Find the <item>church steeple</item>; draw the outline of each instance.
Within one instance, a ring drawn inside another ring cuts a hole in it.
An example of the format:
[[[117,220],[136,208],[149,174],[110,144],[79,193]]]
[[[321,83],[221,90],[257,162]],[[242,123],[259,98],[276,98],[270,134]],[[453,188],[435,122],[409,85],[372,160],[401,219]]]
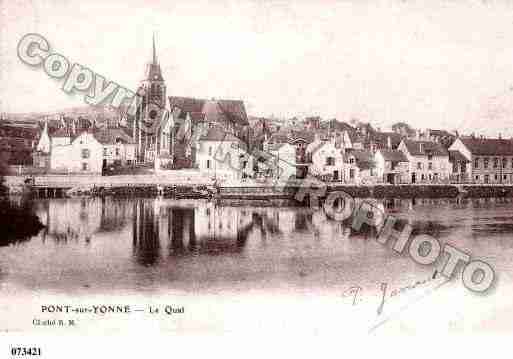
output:
[[[153,33],[152,40],[152,57],[151,61],[147,63],[146,67],[145,76],[145,80],[150,81],[163,81],[163,79],[160,66],[157,60],[157,56],[155,40],[155,36]]]
[[[153,43],[153,62],[152,60],[153,65],[157,65],[156,47],[155,44],[155,35],[153,32],[153,39],[152,37]]]
[[[151,57],[146,65],[144,77],[141,83],[142,91],[140,92],[144,93],[144,98],[143,102],[147,104],[151,102],[163,108],[165,107],[166,99],[166,87],[157,55],[155,34],[153,32],[152,39]]]

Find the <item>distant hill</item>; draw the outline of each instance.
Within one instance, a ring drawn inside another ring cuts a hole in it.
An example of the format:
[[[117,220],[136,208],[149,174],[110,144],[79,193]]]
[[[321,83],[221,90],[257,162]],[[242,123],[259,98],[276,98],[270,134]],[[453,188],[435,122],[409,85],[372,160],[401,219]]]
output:
[[[97,118],[101,120],[106,119],[115,119],[120,117],[120,113],[119,109],[109,106],[78,106],[55,111],[43,112],[15,113],[1,113],[0,116],[2,120],[6,120],[12,122],[27,122],[27,123],[40,121],[48,118],[52,119],[57,118],[62,115],[73,118],[80,117],[91,119]]]

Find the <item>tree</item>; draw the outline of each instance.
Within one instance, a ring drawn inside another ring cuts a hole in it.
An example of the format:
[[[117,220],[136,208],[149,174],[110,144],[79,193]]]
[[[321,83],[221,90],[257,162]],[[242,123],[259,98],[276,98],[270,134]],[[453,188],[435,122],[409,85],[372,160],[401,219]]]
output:
[[[415,133],[416,132],[414,128],[411,127],[411,126],[404,122],[398,122],[392,125],[392,130],[395,132],[405,136],[413,136]]]

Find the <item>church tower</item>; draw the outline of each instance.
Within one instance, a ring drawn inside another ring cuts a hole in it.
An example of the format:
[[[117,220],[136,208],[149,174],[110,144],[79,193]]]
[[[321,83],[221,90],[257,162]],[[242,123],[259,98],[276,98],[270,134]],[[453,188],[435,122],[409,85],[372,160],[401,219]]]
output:
[[[153,161],[156,153],[156,129],[164,114],[166,105],[166,86],[157,57],[155,41],[155,36],[153,36],[152,43],[152,56],[151,61],[146,64],[144,77],[139,86],[138,93],[142,97],[142,101],[136,115],[137,118],[134,129],[135,137],[138,147],[138,156],[139,160],[144,162]]]
[[[157,59],[155,40],[155,38],[153,35],[152,44],[152,60],[146,66],[144,79],[142,80],[140,88],[143,89],[144,97],[142,102],[148,104],[152,103],[164,109],[166,103],[165,99],[166,93],[166,87],[165,82],[163,78],[160,66]]]

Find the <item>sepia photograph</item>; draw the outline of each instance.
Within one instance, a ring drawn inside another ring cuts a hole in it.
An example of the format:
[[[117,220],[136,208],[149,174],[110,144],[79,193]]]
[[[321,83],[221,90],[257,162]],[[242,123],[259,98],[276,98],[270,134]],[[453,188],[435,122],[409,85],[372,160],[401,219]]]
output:
[[[400,336],[455,337],[510,336],[513,332],[513,94],[513,2],[493,1],[179,0],[0,0],[0,333],[5,334],[0,357],[61,357],[57,345],[25,338],[95,335],[99,337],[156,333],[167,337],[233,334],[256,339],[260,333],[284,339],[329,336],[377,339]],[[83,355],[107,357],[98,347],[85,345]],[[142,357],[128,348],[137,343],[130,341],[121,357]]]

